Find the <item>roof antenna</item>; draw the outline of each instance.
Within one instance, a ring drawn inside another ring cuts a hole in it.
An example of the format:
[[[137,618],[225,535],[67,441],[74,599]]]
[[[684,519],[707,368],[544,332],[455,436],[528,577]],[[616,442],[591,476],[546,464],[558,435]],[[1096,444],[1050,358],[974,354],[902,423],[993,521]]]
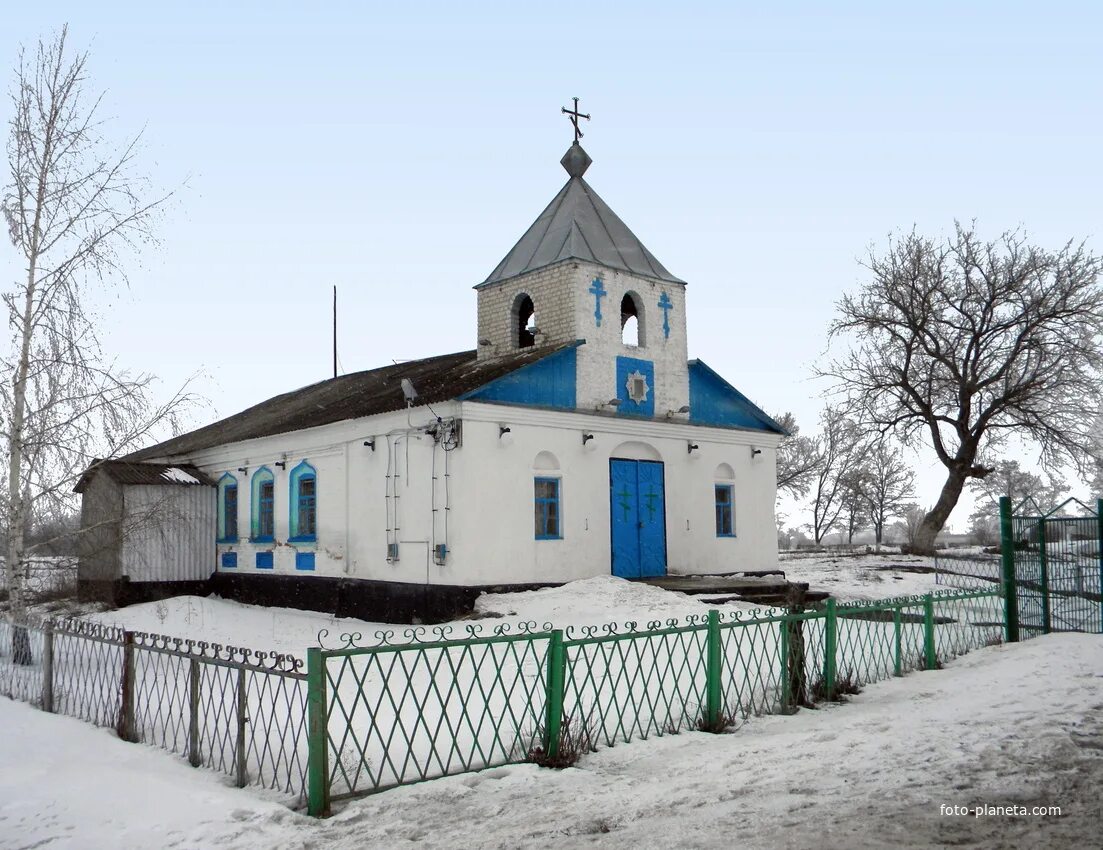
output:
[[[401,386],[406,402],[408,408],[413,406],[418,394],[412,382],[409,378],[401,378]]]
[[[337,337],[337,287],[333,284],[333,376],[335,379],[338,375]]]

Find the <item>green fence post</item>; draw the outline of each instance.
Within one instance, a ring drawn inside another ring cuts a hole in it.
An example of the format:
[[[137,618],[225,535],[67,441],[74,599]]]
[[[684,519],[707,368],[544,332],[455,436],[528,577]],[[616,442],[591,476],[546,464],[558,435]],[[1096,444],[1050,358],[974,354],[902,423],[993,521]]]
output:
[[[1041,589],[1042,603],[1043,633],[1048,635],[1051,631],[1051,607],[1048,564],[1048,560],[1046,548],[1046,517],[1038,517],[1038,536]]]
[[[792,698],[789,663],[790,647],[790,618],[788,614],[784,614],[779,624],[780,630],[781,706],[781,713],[786,714],[791,711]]]
[[[722,662],[720,624],[720,616],[718,610],[709,610],[708,615],[707,639],[706,674],[707,723],[709,731],[717,732],[721,731],[722,701],[722,693],[721,680]]]
[[[925,669],[930,670],[936,669],[938,665],[937,650],[935,639],[934,604],[932,594],[927,594],[924,598],[924,651]]]
[[[544,752],[549,760],[558,756],[563,715],[565,680],[566,652],[563,643],[563,630],[554,630],[551,634],[547,656],[547,689]]]
[[[329,814],[328,748],[326,691],[325,682],[325,659],[320,648],[315,647],[307,649],[307,720],[308,760],[307,783],[308,814],[315,817],[321,817]]]
[[[829,700],[833,699],[835,694],[836,678],[837,632],[836,599],[829,597],[826,601],[826,613],[824,633],[824,657],[823,674],[825,698]]]
[[[899,605],[893,609],[894,641],[894,675],[898,677],[903,675],[902,652],[902,609]]]
[[[1001,562],[1002,580],[1004,596],[1006,642],[1019,642],[1019,624],[1012,513],[1011,497],[1003,496],[1000,500]]]
[[[1101,594],[1103,594],[1103,499],[1097,499],[1096,504],[1097,532],[1097,556],[1099,571],[1099,577],[1100,581],[1099,585]],[[1100,626],[1098,632],[1103,634],[1103,595],[1101,595],[1100,606]]]

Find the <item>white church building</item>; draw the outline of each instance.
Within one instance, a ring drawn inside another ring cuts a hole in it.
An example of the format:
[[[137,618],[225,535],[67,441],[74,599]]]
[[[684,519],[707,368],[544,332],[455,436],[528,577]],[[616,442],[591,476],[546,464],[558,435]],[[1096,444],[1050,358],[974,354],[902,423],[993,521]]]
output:
[[[340,376],[277,396],[230,417],[127,456],[91,466],[76,489],[83,494],[82,523],[95,532],[81,562],[81,588],[125,602],[181,592],[208,591],[245,601],[322,610],[374,620],[447,619],[468,608],[482,589],[542,586],[607,574],[632,579],[677,574],[716,574],[776,568],[775,451],[784,431],[708,365],[688,358],[686,285],[660,263],[582,177],[592,161],[576,140],[561,161],[570,179],[489,276],[477,286],[477,346],[470,350]],[[133,505],[146,506],[147,522],[136,521]]]

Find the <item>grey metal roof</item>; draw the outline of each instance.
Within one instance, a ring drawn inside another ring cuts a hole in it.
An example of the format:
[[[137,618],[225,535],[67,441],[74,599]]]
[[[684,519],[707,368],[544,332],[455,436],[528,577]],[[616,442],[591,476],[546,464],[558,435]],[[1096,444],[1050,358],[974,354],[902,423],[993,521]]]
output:
[[[570,342],[522,349],[502,357],[479,360],[473,350],[400,363],[325,380],[269,399],[232,416],[128,455],[126,461],[181,457],[208,448],[402,409],[406,406],[401,384],[403,378],[410,378],[418,393],[417,406],[450,400],[576,343]]]
[[[571,177],[557,195],[480,287],[507,279],[569,259],[583,260],[644,277],[681,284],[685,282],[671,274],[640,241],[582,177],[591,160],[576,142],[564,157],[562,163]]]

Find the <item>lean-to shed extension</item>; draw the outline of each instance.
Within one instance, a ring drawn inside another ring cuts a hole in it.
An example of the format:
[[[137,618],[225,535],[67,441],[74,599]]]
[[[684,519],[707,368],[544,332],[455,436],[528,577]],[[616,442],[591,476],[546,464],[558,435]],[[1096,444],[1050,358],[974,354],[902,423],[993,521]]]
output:
[[[216,511],[216,483],[194,466],[102,460],[94,462],[78,481],[74,491],[82,495],[81,546],[78,576],[82,598],[105,598],[121,604],[177,593],[201,592],[213,569]]]

